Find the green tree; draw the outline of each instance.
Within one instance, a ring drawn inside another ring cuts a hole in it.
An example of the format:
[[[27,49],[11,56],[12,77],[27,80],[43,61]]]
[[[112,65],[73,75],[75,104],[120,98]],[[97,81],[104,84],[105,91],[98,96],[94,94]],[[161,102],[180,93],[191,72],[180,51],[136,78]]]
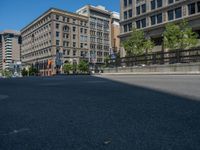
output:
[[[21,72],[22,74],[22,76],[27,76],[28,74],[28,72],[24,67]]]
[[[6,69],[2,71],[2,76],[3,76],[7,78],[13,77],[12,76],[12,72],[9,70]]]
[[[78,65],[78,70],[83,73],[87,73],[89,70],[89,66],[88,62],[81,60]]]
[[[149,39],[147,40],[145,40],[143,44],[143,49],[144,49],[146,54],[149,54],[147,53],[152,52],[153,47],[154,49],[155,44]]]
[[[193,29],[187,25],[189,24],[184,20],[179,25],[173,24],[171,23],[166,25],[166,28],[164,34],[163,32],[164,38],[164,44],[165,48],[167,48],[171,50],[176,49],[184,49],[192,47],[196,45],[198,41],[197,38],[197,34],[191,30]]]
[[[71,70],[72,72],[73,68],[72,64],[68,63],[65,63],[63,66],[64,73],[65,73],[69,74],[70,72]]]
[[[149,40],[145,39],[145,36],[143,31],[142,30],[138,30],[135,28],[133,28],[131,37],[127,39],[127,40],[123,42],[123,46],[125,49],[128,56],[135,56],[143,54],[149,50],[152,49],[154,44],[153,43],[149,38]]]
[[[74,74],[78,73],[77,72],[77,66],[78,68],[77,63],[73,63],[72,67],[73,73]]]
[[[37,70],[38,69],[33,66],[32,65],[29,69],[29,71],[28,71],[30,76],[34,76],[38,74],[40,72]]]
[[[104,60],[105,62],[105,66],[103,67],[108,67],[110,56],[106,56]]]

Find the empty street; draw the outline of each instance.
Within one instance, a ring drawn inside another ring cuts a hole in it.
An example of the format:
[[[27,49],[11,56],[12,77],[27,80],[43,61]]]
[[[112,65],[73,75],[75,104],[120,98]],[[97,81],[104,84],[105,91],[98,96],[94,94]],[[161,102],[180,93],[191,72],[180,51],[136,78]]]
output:
[[[200,150],[200,100],[199,90],[200,84],[200,76],[143,76],[102,76],[98,77],[92,76],[64,76],[48,77],[44,78],[40,77],[33,77],[10,79],[0,79],[0,150]]]

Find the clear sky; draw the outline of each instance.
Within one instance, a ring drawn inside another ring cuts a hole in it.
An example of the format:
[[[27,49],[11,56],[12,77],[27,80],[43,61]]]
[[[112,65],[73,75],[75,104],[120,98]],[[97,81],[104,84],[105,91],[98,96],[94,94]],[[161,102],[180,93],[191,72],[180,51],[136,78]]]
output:
[[[0,7],[1,5],[0,12],[0,31],[7,29],[19,30],[21,29],[40,15],[51,7],[54,7],[62,9],[69,11],[74,12],[81,7],[87,4],[96,5],[102,5],[106,7],[106,9],[119,12],[119,0],[0,0]]]

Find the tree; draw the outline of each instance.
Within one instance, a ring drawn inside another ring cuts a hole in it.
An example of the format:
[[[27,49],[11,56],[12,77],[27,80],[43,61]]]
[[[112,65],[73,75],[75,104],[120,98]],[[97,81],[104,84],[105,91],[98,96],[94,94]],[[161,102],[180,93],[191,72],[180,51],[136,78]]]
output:
[[[63,67],[64,73],[70,74],[68,73],[71,73],[69,72],[73,70],[73,66],[69,63],[65,63]]]
[[[72,67],[73,73],[74,74],[78,73],[77,72],[77,66],[78,68],[77,63],[73,63]]]
[[[81,60],[78,66],[79,71],[83,73],[87,73],[89,70],[89,66],[88,62]]]
[[[125,48],[125,52],[126,51],[128,56],[135,56],[143,54],[149,50],[153,48],[154,43],[149,39],[150,40],[145,39],[145,36],[143,31],[142,30],[138,30],[135,28],[133,28],[131,37],[127,39],[127,40],[123,42],[123,47]]]
[[[24,68],[22,70],[22,76],[27,76],[28,75],[28,71]]]
[[[166,28],[164,34],[163,32],[164,38],[164,47],[172,50],[175,49],[185,49],[196,45],[198,41],[197,38],[197,34],[191,30],[193,29],[187,25],[189,24],[184,20],[179,25],[173,24],[171,23],[166,25]]]
[[[40,72],[36,69],[38,68],[36,68],[32,65],[29,69],[29,71],[28,71],[30,76],[34,76],[38,74]]]
[[[13,77],[12,76],[12,72],[10,70],[6,69],[2,71],[2,76],[6,77],[7,78]]]
[[[105,62],[105,66],[103,67],[108,67],[110,56],[106,56],[104,60]]]
[[[148,54],[148,52],[151,52],[155,45],[150,39],[146,40],[145,40],[143,44],[143,48],[144,48],[146,54]]]

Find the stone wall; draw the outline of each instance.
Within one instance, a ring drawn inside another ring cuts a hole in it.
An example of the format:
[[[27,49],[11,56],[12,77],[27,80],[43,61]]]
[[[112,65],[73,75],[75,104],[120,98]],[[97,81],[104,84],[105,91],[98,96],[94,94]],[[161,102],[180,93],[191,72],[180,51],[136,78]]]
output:
[[[193,63],[191,64],[173,64],[161,65],[143,66],[124,67],[112,68],[106,68],[104,69],[104,73],[108,74],[112,74],[116,73],[121,74],[200,74],[200,63]]]

